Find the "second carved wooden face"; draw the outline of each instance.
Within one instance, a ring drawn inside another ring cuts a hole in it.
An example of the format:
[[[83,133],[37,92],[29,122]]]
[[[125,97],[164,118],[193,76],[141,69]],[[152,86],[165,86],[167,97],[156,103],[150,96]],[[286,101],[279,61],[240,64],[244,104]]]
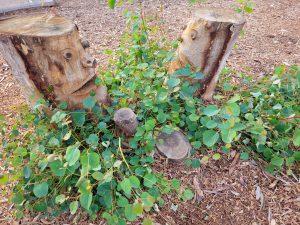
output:
[[[209,48],[211,43],[211,32],[207,32],[211,25],[209,22],[199,19],[192,19],[187,25],[184,29],[182,34],[179,40],[181,42],[178,49],[178,55],[181,61],[189,64],[195,68],[203,69],[209,52]]]

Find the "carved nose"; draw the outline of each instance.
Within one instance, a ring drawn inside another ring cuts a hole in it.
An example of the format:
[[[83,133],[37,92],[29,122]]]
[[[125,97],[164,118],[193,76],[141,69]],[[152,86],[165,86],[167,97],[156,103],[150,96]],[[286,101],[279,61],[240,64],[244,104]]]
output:
[[[82,63],[83,67],[90,68],[95,68],[97,63],[96,59],[87,59],[86,61],[85,59]]]
[[[93,67],[95,68],[97,64],[97,63],[96,59],[93,59]]]
[[[84,49],[91,47],[90,46],[89,42],[88,41],[84,39],[84,40],[81,41],[81,43]]]
[[[181,34],[180,34],[177,39],[179,42],[183,42],[183,38],[182,38]]]

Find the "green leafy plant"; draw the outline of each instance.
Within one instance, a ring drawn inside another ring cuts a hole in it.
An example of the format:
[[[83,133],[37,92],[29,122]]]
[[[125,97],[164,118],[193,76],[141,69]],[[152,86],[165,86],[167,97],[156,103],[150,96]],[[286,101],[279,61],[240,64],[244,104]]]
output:
[[[236,3],[234,7],[237,12],[242,13],[252,13],[254,10],[254,5],[253,1],[249,0],[236,0]]]
[[[154,206],[158,207],[164,204],[163,196],[174,190],[182,201],[191,200],[195,195],[187,186],[182,193],[180,189],[181,182],[175,179],[170,181],[158,172],[154,173],[152,167],[154,159],[151,155],[155,148],[155,136],[162,131],[167,133],[181,129],[192,144],[194,152],[212,152],[212,158],[217,161],[225,154],[229,154],[231,149],[240,150],[242,159],[246,160],[250,157],[262,157],[268,163],[267,167],[270,172],[286,169],[291,172],[299,161],[299,98],[300,76],[298,67],[294,66],[289,69],[283,66],[277,67],[273,75],[251,85],[251,78],[242,74],[238,77],[242,82],[237,87],[225,79],[221,83],[222,88],[215,97],[215,102],[209,105],[193,95],[199,86],[188,83],[186,78],[201,79],[205,76],[198,72],[191,71],[189,65],[179,72],[185,76],[178,77],[178,73],[168,75],[166,65],[172,60],[177,43],[171,43],[163,38],[157,38],[159,30],[156,26],[149,27],[139,15],[128,12],[126,15],[128,28],[121,41],[120,47],[115,51],[106,51],[111,60],[108,67],[99,69],[99,77],[95,80],[96,85],[106,85],[113,99],[111,107],[101,107],[96,104],[92,95],[84,101],[84,109],[68,112],[63,102],[50,118],[40,113],[24,111],[8,133],[4,118],[0,117],[1,133],[6,137],[3,141],[4,152],[2,156],[11,172],[0,177],[0,183],[15,182],[12,199],[17,209],[16,216],[20,218],[25,210],[47,213],[53,217],[67,211],[74,215],[78,210],[84,210],[93,218],[100,214],[109,224],[124,224],[144,218],[144,224],[152,224],[152,219],[143,215],[150,214]],[[116,134],[112,118],[115,110],[123,107],[129,107],[138,115],[139,123],[136,134],[130,139]],[[187,164],[195,168],[208,161],[209,155],[200,160],[192,156]],[[229,68],[225,68],[223,74],[235,75]]]

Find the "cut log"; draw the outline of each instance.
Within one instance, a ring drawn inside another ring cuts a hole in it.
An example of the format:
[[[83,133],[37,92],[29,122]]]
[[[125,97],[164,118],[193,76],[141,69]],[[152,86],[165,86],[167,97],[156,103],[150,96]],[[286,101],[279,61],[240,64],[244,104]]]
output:
[[[169,68],[169,73],[173,73],[177,70],[189,64],[193,70],[200,70],[205,75],[205,79],[201,80],[202,86],[198,93],[201,94],[204,100],[211,100],[221,71],[225,65],[227,59],[231,51],[233,46],[237,39],[246,21],[241,14],[236,13],[235,11],[221,8],[222,9],[210,8],[205,8],[196,11],[190,22],[188,23],[179,39],[180,43],[177,52],[177,59],[173,62],[171,64]]]
[[[174,160],[181,160],[185,158],[189,155],[192,148],[191,144],[190,144],[186,138],[182,133],[178,131],[175,131],[170,134],[168,134],[161,132],[156,139],[156,146],[158,151],[163,155],[169,159]]]
[[[58,5],[56,0],[0,0],[0,6],[1,4],[0,10],[0,14],[18,10],[35,8]]]
[[[127,136],[132,136],[136,133],[137,125],[138,127],[138,122],[136,114],[129,108],[122,108],[118,110],[117,110],[114,115],[114,121],[118,128]]]
[[[23,16],[16,16],[0,19],[0,52],[4,58],[12,68],[12,73],[17,79],[31,105],[34,105],[37,99],[43,97],[55,106],[59,101],[67,101],[69,108],[78,108],[82,107],[82,101],[89,96],[91,92],[100,93],[99,88],[94,84],[95,74],[95,61],[87,52],[81,43],[77,26],[71,21],[61,16],[46,14],[34,14]]]

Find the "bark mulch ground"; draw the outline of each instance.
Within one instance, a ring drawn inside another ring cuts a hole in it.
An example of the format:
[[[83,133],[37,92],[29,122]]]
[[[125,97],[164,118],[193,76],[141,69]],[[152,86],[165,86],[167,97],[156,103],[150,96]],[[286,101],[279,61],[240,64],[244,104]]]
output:
[[[197,194],[193,201],[184,203],[180,202],[173,196],[166,196],[166,205],[158,211],[150,215],[159,224],[197,225],[206,224],[249,224],[253,225],[264,224],[300,224],[300,186],[299,177],[288,177],[282,174],[275,177],[265,173],[261,166],[256,161],[238,161],[233,155],[218,161],[212,161],[197,170],[193,170],[182,165],[167,163],[159,158],[154,169],[165,174],[170,178],[180,178],[184,184],[189,184]],[[247,23],[244,37],[239,40],[238,45],[233,51],[227,63],[230,67],[257,77],[267,75],[272,72],[274,67],[283,63],[287,65],[300,64],[300,18],[300,2],[296,0],[254,0],[255,6],[254,12],[247,16]],[[83,36],[87,37],[91,44],[91,51],[94,57],[98,59],[99,64],[105,64],[107,59],[102,52],[106,49],[114,49],[118,46],[119,38],[125,27],[125,21],[123,15],[124,8],[136,9],[136,6],[128,5],[109,10],[106,1],[86,0],[59,0],[60,6],[52,9],[28,10],[17,13],[24,13],[40,11],[46,12],[50,10],[55,11],[72,19],[76,22]],[[202,6],[212,6],[231,7],[234,1],[229,0],[217,1],[211,0],[191,6],[187,0],[154,0],[152,1],[143,1],[143,8],[148,15],[159,15],[160,21],[169,39],[174,39],[179,34],[182,26],[188,21],[192,11],[196,8]],[[90,222],[84,213],[75,216],[63,215],[58,218],[52,219],[43,218],[43,215],[32,216],[28,215],[21,221],[15,221],[12,216],[13,206],[8,201],[10,186],[0,187],[0,224],[106,224],[100,220]],[[17,112],[16,108],[25,102],[19,86],[13,77],[9,67],[1,57],[0,59],[0,113],[5,115],[8,121],[12,121]],[[2,168],[0,160],[0,174]]]

